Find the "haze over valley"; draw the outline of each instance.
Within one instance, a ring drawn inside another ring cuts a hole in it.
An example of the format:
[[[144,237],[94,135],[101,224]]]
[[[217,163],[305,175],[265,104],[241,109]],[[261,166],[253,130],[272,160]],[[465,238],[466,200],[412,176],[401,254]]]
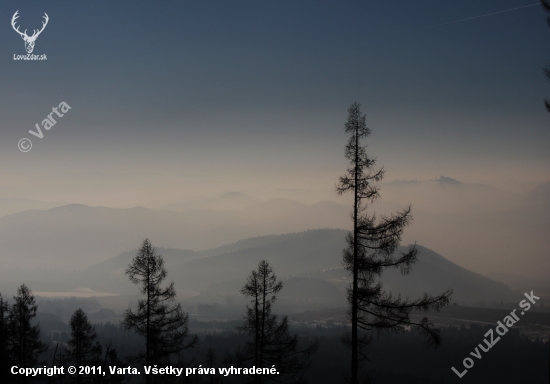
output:
[[[349,206],[346,198],[321,201],[309,205],[287,198],[278,198],[265,201],[240,192],[231,192],[216,198],[166,204],[160,207],[109,208],[70,204],[47,209],[32,209],[45,202],[21,201],[21,209],[32,208],[0,217],[0,241],[3,245],[0,255],[0,259],[7,267],[3,269],[5,276],[17,283],[28,271],[39,270],[80,271],[135,248],[147,237],[160,247],[201,251],[218,247],[251,237],[286,234],[321,228],[349,229]],[[414,222],[404,234],[404,244],[418,243],[437,252],[458,265],[509,284],[526,283],[529,279],[542,280],[550,268],[546,255],[550,252],[550,247],[545,240],[546,230],[550,224],[550,187],[546,184],[524,194],[508,192],[486,185],[465,183],[446,177],[425,181],[397,181],[381,184],[382,199],[372,207],[378,213],[385,214],[405,208],[408,203],[412,204]]]

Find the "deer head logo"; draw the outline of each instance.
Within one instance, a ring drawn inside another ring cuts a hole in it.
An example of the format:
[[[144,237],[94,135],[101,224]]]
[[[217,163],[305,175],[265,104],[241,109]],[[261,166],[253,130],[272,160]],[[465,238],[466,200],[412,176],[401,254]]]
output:
[[[49,19],[48,15],[46,14],[42,17],[46,20],[43,23],[42,27],[39,31],[35,30],[31,37],[26,34],[27,29],[23,32],[19,32],[19,27],[16,27],[16,19],[19,18],[18,11],[16,11],[12,18],[11,23],[12,26],[15,31],[20,34],[25,43],[25,48],[28,54],[32,53],[35,45],[35,41],[42,31],[43,31],[47,24]]]

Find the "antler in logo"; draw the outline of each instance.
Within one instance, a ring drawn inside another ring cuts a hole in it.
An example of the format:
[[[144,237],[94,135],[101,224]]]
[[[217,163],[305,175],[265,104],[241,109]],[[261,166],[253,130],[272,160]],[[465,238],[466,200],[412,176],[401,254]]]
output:
[[[42,17],[46,20],[43,23],[42,27],[39,31],[35,29],[32,36],[28,36],[26,33],[26,29],[24,32],[20,32],[18,27],[16,27],[16,19],[19,18],[18,11],[16,11],[12,18],[11,23],[12,26],[15,31],[20,34],[22,38],[25,42],[25,48],[28,53],[32,53],[35,45],[35,41],[42,31],[43,31],[47,24],[49,19],[48,15],[46,14]]]

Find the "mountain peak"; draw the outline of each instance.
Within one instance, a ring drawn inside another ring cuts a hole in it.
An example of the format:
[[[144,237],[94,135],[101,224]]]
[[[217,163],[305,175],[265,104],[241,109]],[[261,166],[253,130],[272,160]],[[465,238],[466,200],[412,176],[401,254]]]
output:
[[[79,204],[73,203],[75,204],[69,204],[57,207],[51,209],[49,209],[53,211],[56,210],[77,210],[88,209],[92,207],[83,204]]]
[[[463,183],[457,180],[453,179],[449,177],[443,176],[438,176],[440,177],[435,180],[439,183],[456,185],[460,185],[463,184]]]

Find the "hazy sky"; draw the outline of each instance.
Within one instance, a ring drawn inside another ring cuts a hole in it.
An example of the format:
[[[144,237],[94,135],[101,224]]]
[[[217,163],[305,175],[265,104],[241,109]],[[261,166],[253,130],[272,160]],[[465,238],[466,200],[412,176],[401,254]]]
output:
[[[1,78],[0,197],[26,197],[44,200],[116,206],[158,204],[238,190],[260,197],[276,195],[278,189],[293,189],[312,194],[313,199],[333,197],[333,185],[345,170],[343,148],[346,138],[342,129],[350,103],[361,102],[373,132],[369,149],[388,170],[387,179],[432,179],[442,174],[467,182],[478,182],[520,189],[550,180],[550,118],[541,100],[550,96],[550,86],[541,69],[550,61],[550,32],[540,5],[444,25],[432,26],[534,4],[536,0],[392,1],[97,1],[79,2],[34,0],[0,2],[0,70]],[[16,61],[12,57],[25,53],[24,42],[11,27],[10,20],[18,9],[20,30],[40,28],[43,12],[49,14],[49,23],[37,40],[33,54],[47,54],[47,61]],[[41,140],[27,133],[63,100],[72,108]],[[31,139],[34,147],[27,154],[19,151],[16,143],[24,137]]]

